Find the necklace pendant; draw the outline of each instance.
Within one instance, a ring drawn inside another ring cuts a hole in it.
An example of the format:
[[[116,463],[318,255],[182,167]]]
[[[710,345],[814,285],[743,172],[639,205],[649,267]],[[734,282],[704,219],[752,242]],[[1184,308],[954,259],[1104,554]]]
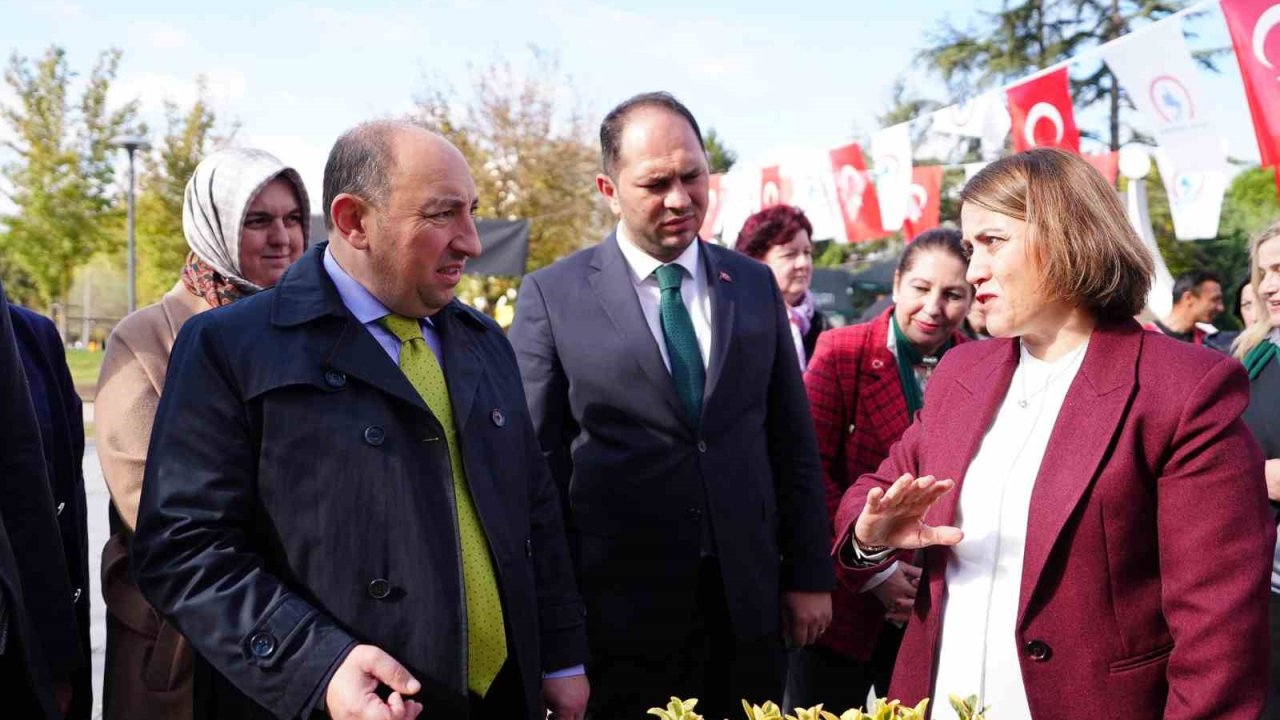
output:
[[[1028,405],[1028,400],[1024,399],[1017,400],[1017,405],[1021,408],[1025,409]]]

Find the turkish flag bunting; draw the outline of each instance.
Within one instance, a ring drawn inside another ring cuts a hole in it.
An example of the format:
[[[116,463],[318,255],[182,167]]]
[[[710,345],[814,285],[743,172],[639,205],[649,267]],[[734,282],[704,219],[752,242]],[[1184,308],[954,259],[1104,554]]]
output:
[[[1036,147],[1056,147],[1078,153],[1080,136],[1075,121],[1066,67],[1028,81],[1009,89],[1007,93],[1011,118],[1015,152],[1020,152]]]
[[[939,165],[933,166],[917,166],[912,168],[912,183],[907,205],[907,212],[903,227],[903,234],[908,242],[923,232],[938,227],[940,219],[940,195],[943,176],[943,167]]]
[[[698,236],[705,240],[710,239],[714,235],[723,200],[723,173],[709,175],[708,198],[703,222]]]
[[[761,175],[760,210],[776,205],[785,203],[782,180],[779,165],[763,167]]]
[[[1118,173],[1118,152],[1112,151],[1096,154],[1092,153],[1082,154],[1083,159],[1096,169],[1110,185],[1115,186]]]
[[[882,229],[876,188],[866,170],[866,164],[860,147],[856,142],[833,150],[829,153],[839,207],[848,241],[852,243],[882,238],[889,235]]]
[[[1280,4],[1272,0],[1222,0],[1221,7],[1227,22],[1243,79],[1263,165],[1276,167],[1280,165],[1280,68]],[[1276,180],[1280,188],[1280,172]]]

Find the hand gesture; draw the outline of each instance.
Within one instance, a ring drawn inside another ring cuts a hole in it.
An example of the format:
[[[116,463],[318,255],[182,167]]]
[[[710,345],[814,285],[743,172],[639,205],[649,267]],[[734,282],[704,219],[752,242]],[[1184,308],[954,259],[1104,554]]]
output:
[[[327,713],[336,720],[414,720],[422,711],[422,705],[403,696],[416,694],[420,689],[420,684],[403,666],[387,653],[372,645],[357,645],[343,661],[329,682],[325,696]],[[393,692],[384,702],[376,691],[380,683],[388,686]]]
[[[964,537],[960,528],[947,526],[933,527],[925,524],[922,519],[936,501],[955,487],[952,479],[938,480],[932,476],[916,478],[909,474],[904,474],[887,489],[873,488],[868,495],[866,503],[855,524],[854,540],[864,548],[886,546],[898,549],[917,549],[933,545],[955,545]]]
[[[548,720],[580,720],[584,718],[590,691],[588,677],[584,674],[557,678],[547,678],[542,681],[542,698],[548,712]]]

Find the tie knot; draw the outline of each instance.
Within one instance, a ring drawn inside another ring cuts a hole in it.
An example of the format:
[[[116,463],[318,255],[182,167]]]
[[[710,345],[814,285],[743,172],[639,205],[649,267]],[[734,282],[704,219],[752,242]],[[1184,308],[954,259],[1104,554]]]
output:
[[[663,291],[674,289],[678,290],[681,286],[684,276],[684,270],[679,264],[668,264],[659,267],[654,271],[659,284],[660,289]]]
[[[390,314],[380,318],[379,323],[389,331],[404,344],[416,339],[424,339],[419,320],[394,314]]]

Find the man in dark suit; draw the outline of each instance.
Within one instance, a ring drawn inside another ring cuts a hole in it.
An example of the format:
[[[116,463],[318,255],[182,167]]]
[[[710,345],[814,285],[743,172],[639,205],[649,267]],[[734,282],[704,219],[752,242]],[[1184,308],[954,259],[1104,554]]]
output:
[[[90,659],[89,580],[86,501],[83,477],[84,430],[81,401],[74,388],[61,338],[51,320],[25,308],[9,305],[9,311],[41,438],[45,471],[60,532],[61,543],[75,617],[74,633],[62,627],[46,643],[45,652],[60,683],[56,687],[60,702],[69,703],[65,718],[88,720],[93,706]]]
[[[632,97],[609,113],[601,128],[604,171],[596,183],[620,222],[616,231],[601,243],[524,278],[511,333],[535,426],[566,503],[580,585],[587,600],[591,649],[591,718],[633,718],[672,695],[700,698],[698,712],[717,718],[739,711],[741,698],[780,700],[783,681],[782,635],[796,646],[811,643],[830,622],[830,590],[834,584],[815,435],[780,293],[768,268],[733,251],[697,239],[707,201],[708,165],[696,119],[668,93]]]
[[[72,676],[89,662],[79,645],[70,583],[55,510],[46,473],[43,443],[3,288],[0,284],[0,417],[5,418],[6,428],[0,435],[0,540],[0,699],[6,716],[29,718],[59,718],[70,708]]]
[[[272,289],[187,321],[176,340],[153,432],[133,549],[139,588],[187,636],[202,658],[195,687],[197,717],[307,717],[317,708],[336,718],[412,718],[424,710],[429,717],[543,718],[543,702],[556,717],[579,718],[586,702],[584,622],[555,490],[532,431],[512,350],[496,323],[452,298],[466,261],[481,251],[473,220],[476,189],[462,154],[441,137],[406,123],[383,121],[359,126],[338,138],[325,168],[324,203],[330,242],[312,248]]]

